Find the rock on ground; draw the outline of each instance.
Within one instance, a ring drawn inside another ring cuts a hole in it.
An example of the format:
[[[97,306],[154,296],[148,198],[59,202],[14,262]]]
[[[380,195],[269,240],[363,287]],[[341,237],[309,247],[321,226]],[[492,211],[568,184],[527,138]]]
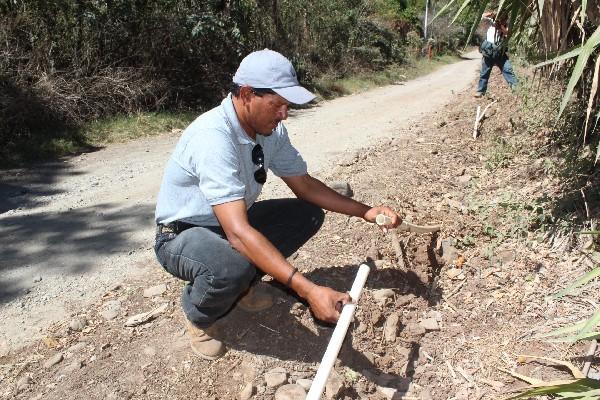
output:
[[[275,400],[304,400],[306,396],[306,392],[300,385],[294,384],[287,384],[282,386],[276,391],[275,396]]]

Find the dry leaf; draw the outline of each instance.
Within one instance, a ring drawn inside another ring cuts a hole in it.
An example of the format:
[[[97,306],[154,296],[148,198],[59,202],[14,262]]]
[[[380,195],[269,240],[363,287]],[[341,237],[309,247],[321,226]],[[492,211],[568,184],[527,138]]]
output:
[[[42,340],[47,347],[53,349],[59,347],[60,345],[56,338],[55,338],[51,336],[45,336],[47,337],[43,337]]]

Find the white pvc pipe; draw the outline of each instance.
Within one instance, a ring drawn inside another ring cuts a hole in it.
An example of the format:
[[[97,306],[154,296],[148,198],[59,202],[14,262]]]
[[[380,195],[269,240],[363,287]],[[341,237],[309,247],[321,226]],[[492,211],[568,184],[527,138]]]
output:
[[[351,289],[349,293],[352,301],[344,306],[339,319],[330,340],[310,389],[305,400],[318,400],[321,396],[332,368],[333,368],[349,326],[352,320],[359,299],[369,273],[370,269],[366,264],[362,264],[359,268]]]

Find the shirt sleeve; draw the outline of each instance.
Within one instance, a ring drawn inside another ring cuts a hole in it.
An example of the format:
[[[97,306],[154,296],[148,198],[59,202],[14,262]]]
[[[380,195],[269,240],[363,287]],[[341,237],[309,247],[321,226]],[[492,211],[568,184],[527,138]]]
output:
[[[188,154],[194,174],[198,179],[198,185],[206,200],[212,206],[217,205],[244,198],[245,192],[245,186],[240,177],[240,161],[237,149],[232,142],[216,131],[209,136],[201,145],[189,146],[189,147],[197,150],[192,153]]]
[[[307,167],[306,163],[300,154],[291,143],[286,129],[284,125],[281,123],[278,129],[279,137],[269,167],[277,177],[298,176],[305,175],[307,172]]]

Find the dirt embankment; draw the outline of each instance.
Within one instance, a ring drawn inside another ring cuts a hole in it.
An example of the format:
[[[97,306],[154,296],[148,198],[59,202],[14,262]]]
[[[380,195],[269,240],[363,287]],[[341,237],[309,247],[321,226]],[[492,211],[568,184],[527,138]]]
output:
[[[569,377],[565,371],[540,364],[518,364],[516,354],[533,354],[577,361],[585,351],[581,346],[551,345],[535,339],[534,335],[591,315],[592,306],[567,299],[557,301],[546,298],[588,267],[586,257],[569,252],[571,245],[558,234],[551,242],[535,241],[534,224],[528,205],[558,183],[543,175],[543,163],[533,162],[528,154],[515,150],[532,139],[518,136],[519,104],[496,74],[490,85],[499,101],[483,124],[480,139],[472,139],[474,111],[477,104],[486,105],[490,99],[473,99],[471,88],[456,95],[455,100],[423,122],[393,129],[392,137],[370,147],[340,157],[337,167],[316,174],[327,182],[348,181],[357,199],[372,204],[389,204],[417,224],[443,223],[443,230],[437,235],[398,234],[401,252],[395,251],[390,232],[386,235],[361,220],[328,213],[321,232],[291,258],[294,264],[314,281],[347,291],[360,264],[370,257],[374,266],[354,321],[325,394],[327,399],[495,399],[524,384],[498,369],[503,368],[547,380]],[[316,323],[304,304],[277,285],[269,284],[269,290],[278,298],[274,307],[265,313],[249,314],[235,308],[221,323],[222,338],[231,350],[218,362],[203,361],[189,351],[183,329],[183,317],[179,308],[180,282],[157,269],[108,290],[96,302],[43,332],[44,339],[1,359],[2,398],[185,399],[279,398],[286,383],[307,386],[316,369],[333,329]],[[124,327],[129,316],[161,307],[162,311],[155,319],[135,327]],[[143,292],[156,284],[153,293]]]

